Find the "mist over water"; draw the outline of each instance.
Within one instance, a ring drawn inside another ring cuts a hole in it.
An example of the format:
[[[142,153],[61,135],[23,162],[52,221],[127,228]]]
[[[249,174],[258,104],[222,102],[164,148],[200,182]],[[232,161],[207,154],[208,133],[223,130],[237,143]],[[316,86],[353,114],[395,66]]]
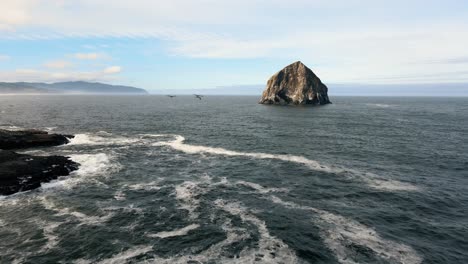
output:
[[[417,98],[339,97],[331,98],[334,104],[321,107],[283,107],[258,105],[256,96],[205,96],[202,101],[186,95],[172,99],[162,96],[0,96],[0,127],[13,129],[34,128],[77,135],[70,144],[58,147],[23,151],[36,155],[60,154],[68,156],[81,164],[80,169],[69,176],[47,184],[36,190],[0,198],[0,263],[35,263],[223,263],[468,263],[467,228],[468,196],[468,98]]]

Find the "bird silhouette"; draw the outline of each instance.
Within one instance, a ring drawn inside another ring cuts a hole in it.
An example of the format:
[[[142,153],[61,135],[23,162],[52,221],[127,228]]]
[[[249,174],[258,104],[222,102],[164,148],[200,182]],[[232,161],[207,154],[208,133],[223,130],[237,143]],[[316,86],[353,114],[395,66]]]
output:
[[[171,98],[171,99],[177,96],[175,95],[167,95],[167,97]]]
[[[202,97],[204,96],[195,94],[193,95],[200,100],[202,100]]]

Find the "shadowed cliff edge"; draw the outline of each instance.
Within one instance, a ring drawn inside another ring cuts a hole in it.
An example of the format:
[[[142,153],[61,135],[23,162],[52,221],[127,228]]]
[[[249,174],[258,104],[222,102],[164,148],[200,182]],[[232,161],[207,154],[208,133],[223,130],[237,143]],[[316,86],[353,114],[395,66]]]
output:
[[[50,134],[44,131],[34,130],[13,131],[3,130],[0,129],[0,195],[9,195],[17,192],[31,190],[40,187],[41,183],[48,182],[61,176],[68,176],[70,172],[78,169],[79,164],[70,160],[68,157],[58,156],[35,156],[23,154],[18,154],[10,149],[20,149],[36,147],[47,147],[65,144],[69,142],[69,138],[74,138],[70,135]]]

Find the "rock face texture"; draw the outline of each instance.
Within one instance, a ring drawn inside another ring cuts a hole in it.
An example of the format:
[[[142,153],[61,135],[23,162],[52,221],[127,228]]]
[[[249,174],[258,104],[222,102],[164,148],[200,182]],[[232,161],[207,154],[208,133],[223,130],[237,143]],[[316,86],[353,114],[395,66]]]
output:
[[[78,164],[70,160],[66,157],[60,156],[34,156],[19,154],[9,150],[0,150],[0,195],[9,195],[17,192],[31,190],[40,187],[42,182],[48,182],[61,176],[66,176],[72,171],[78,169]]]
[[[14,131],[0,130],[0,195],[9,195],[17,192],[30,190],[40,187],[42,182],[48,182],[61,176],[68,176],[70,172],[78,169],[79,164],[70,160],[68,157],[58,156],[34,156],[15,153],[10,149],[18,149],[36,147],[54,146],[68,143],[73,136],[54,134],[49,134],[45,131],[33,130]]]
[[[35,130],[9,131],[0,129],[0,149],[16,149],[36,147],[42,147],[55,146],[65,144],[69,142],[69,139],[75,137],[71,135],[49,134],[45,131]]]
[[[286,105],[290,104],[297,105],[304,105],[308,104],[315,105],[322,105],[331,103],[328,97],[328,89],[314,73],[300,61],[298,61],[289,65],[274,75],[268,80],[266,88],[259,103],[264,104],[275,104]]]

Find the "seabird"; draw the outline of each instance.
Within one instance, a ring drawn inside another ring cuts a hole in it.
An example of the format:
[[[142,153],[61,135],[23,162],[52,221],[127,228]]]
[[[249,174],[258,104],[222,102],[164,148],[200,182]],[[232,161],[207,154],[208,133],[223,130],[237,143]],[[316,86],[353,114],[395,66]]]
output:
[[[195,94],[193,95],[200,100],[202,100],[202,97],[204,96]]]
[[[173,98],[177,96],[175,95],[166,95],[169,97],[172,99]]]

